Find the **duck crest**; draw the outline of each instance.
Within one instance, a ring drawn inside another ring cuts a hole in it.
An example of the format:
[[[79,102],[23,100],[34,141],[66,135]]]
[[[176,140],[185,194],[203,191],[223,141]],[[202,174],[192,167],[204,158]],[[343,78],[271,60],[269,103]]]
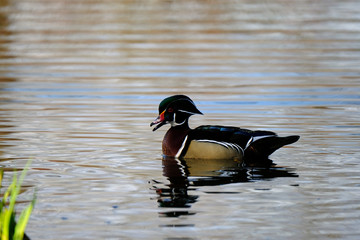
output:
[[[177,127],[171,127],[166,133],[163,140],[162,145],[162,150],[164,155],[169,156],[176,156],[184,141],[190,130],[189,128]]]

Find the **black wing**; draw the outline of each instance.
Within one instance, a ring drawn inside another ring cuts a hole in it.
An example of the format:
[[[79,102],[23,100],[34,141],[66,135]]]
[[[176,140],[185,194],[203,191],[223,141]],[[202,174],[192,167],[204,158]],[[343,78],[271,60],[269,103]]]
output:
[[[227,126],[208,125],[204,125],[196,128],[189,132],[188,141],[195,140],[201,140],[203,139],[208,140],[212,140],[222,142],[233,143],[239,146],[244,150],[250,142],[254,139],[259,138],[270,136],[277,136],[275,132],[258,130],[254,131],[237,127]]]
[[[256,130],[254,131],[246,129],[235,127],[226,126],[208,125],[203,125],[205,126],[200,126],[194,129],[189,133],[187,141],[187,148],[191,140],[212,140],[220,142],[231,143],[235,144],[239,146],[243,149],[245,159],[248,163],[256,161],[261,161],[268,160],[268,156],[278,149],[285,145],[291,144],[297,141],[301,137],[294,135],[295,136],[280,137],[275,133],[270,131]]]

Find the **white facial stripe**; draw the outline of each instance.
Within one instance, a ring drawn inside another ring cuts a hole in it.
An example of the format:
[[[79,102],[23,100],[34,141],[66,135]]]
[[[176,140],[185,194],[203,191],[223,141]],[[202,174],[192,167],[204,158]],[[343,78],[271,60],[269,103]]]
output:
[[[193,112],[192,112],[179,109],[178,111],[181,112],[192,114],[197,114]]]
[[[186,122],[186,118],[183,122],[179,123],[177,123],[176,120],[176,113],[174,113],[173,117],[173,121],[170,122],[171,126],[173,127],[181,125],[185,123]]]

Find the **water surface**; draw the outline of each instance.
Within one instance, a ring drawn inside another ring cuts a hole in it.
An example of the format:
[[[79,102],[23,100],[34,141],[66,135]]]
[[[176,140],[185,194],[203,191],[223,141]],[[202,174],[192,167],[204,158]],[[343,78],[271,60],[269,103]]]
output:
[[[6,170],[5,179],[11,179],[12,169],[22,169],[28,160],[33,160],[20,199],[29,200],[36,188],[38,199],[26,233],[33,239],[236,239],[241,236],[245,239],[355,239],[359,237],[360,209],[359,144],[360,94],[360,4],[356,1],[230,1],[148,1],[26,1],[6,0],[0,2],[0,166]],[[197,163],[188,163],[192,168],[177,162],[164,162],[161,155],[161,142],[166,126],[153,133],[148,124],[156,117],[158,103],[167,96],[178,93],[190,95],[204,115],[191,117],[190,125],[217,124],[275,131],[282,135],[301,135],[300,141],[273,154],[272,158],[277,165],[274,169],[243,169],[227,163],[211,169],[203,168]]]

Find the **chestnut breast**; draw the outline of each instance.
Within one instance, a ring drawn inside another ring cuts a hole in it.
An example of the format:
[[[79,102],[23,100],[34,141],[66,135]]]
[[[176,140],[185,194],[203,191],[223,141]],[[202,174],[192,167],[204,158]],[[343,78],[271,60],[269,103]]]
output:
[[[175,157],[182,145],[190,129],[183,128],[179,128],[173,127],[175,128],[170,128],[165,135],[162,144],[162,150],[164,155],[171,157]]]

